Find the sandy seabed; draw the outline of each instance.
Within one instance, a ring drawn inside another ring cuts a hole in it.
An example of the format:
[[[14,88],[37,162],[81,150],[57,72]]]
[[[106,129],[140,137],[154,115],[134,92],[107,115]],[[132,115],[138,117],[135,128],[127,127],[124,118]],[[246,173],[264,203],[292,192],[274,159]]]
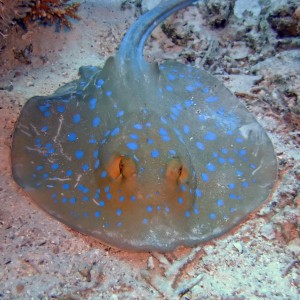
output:
[[[299,150],[299,134],[300,48],[292,37],[289,42],[270,29],[257,30],[258,19],[263,20],[263,16],[254,10],[245,22],[236,10],[226,21],[228,25],[217,28],[219,14],[213,15],[217,19],[204,17],[209,11],[204,5],[187,8],[169,19],[167,23],[178,34],[174,35],[159,28],[153,33],[146,47],[145,54],[147,58],[160,61],[169,57],[184,63],[206,68],[224,82],[248,107],[268,133],[274,145],[279,167],[278,179],[268,200],[242,224],[226,235],[194,248],[180,248],[171,253],[136,253],[113,249],[91,238],[73,231],[38,209],[12,180],[10,162],[10,146],[14,125],[25,102],[34,95],[47,95],[64,84],[77,78],[79,67],[83,65],[103,66],[106,59],[114,54],[124,34],[140,12],[129,0],[125,9],[121,10],[121,0],[107,1],[86,0],[82,2],[79,12],[82,20],[74,22],[73,29],[55,32],[54,28],[30,24],[26,31],[16,26],[9,32],[0,55],[1,70],[0,111],[0,202],[0,299],[224,299],[230,300],[247,299],[299,299],[300,272],[299,267],[300,242],[299,233],[300,214],[299,181],[300,177]],[[15,53],[26,48],[25,57],[17,59]],[[245,34],[247,26],[253,29],[253,34]]]

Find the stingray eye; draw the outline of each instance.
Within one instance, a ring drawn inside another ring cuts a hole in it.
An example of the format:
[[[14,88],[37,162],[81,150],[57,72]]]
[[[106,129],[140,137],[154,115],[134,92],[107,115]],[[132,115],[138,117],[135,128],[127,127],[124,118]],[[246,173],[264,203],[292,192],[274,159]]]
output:
[[[110,159],[107,165],[106,164],[106,169],[110,177],[114,179],[118,178],[121,174],[120,173],[119,165],[122,158],[123,157],[119,154],[113,154]]]
[[[108,164],[106,168],[111,178],[117,179],[121,176],[124,178],[129,178],[135,175],[136,173],[136,165],[134,159],[128,156],[123,156],[119,154],[113,154],[110,159]]]
[[[173,157],[168,163],[166,167],[166,169],[165,176],[168,181],[175,181],[181,183],[182,183],[187,179],[188,175],[188,174],[187,170],[185,166],[182,162],[180,158],[176,157]]]
[[[122,156],[119,163],[119,171],[123,178],[129,178],[135,175],[136,173],[136,165],[134,160],[133,159],[133,158],[126,156]]]

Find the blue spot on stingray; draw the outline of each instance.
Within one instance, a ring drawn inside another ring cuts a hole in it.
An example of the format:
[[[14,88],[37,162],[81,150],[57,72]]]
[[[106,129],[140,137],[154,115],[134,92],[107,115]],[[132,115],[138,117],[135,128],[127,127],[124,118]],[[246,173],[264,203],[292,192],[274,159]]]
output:
[[[196,142],[196,145],[198,149],[203,151],[204,149],[205,151],[205,147],[204,144],[200,142]]]
[[[240,177],[243,175],[243,172],[239,170],[237,170],[236,173],[237,176]]]
[[[101,178],[105,178],[107,175],[107,171],[102,171],[101,176]]]
[[[40,148],[42,147],[41,139],[40,138],[36,138],[35,141],[35,145]]]
[[[131,195],[131,201],[134,202],[135,202],[136,198],[137,197],[133,195],[132,197]]]
[[[57,105],[57,112],[62,113],[65,111],[65,107],[63,105],[59,105],[58,107]]]
[[[166,89],[168,92],[172,92],[173,91],[173,87],[169,85],[168,86],[167,84]]]
[[[138,130],[142,130],[143,128],[143,126],[142,125],[137,123],[138,124],[134,124],[133,127],[134,128]]]
[[[174,81],[176,79],[175,75],[174,75],[170,73],[168,74],[168,78],[170,81]]]
[[[225,164],[226,160],[225,158],[221,157],[219,157],[218,160],[220,164]]]
[[[187,107],[187,108],[192,106],[193,104],[194,106],[194,101],[192,100],[185,100],[184,104],[185,102],[185,107]]]
[[[49,174],[48,173],[44,173],[43,176],[44,180],[45,179],[49,178]]]
[[[112,194],[111,193],[107,193],[106,196],[106,197],[109,201],[112,197]]]
[[[243,138],[239,137],[237,137],[235,141],[238,143],[243,143],[244,139],[243,141]]]
[[[247,151],[244,149],[242,149],[241,151],[240,149],[239,156],[243,156],[246,155]]]
[[[184,88],[189,92],[192,92],[196,89],[191,85],[189,85]]]
[[[243,183],[242,181],[242,187],[246,188],[247,187],[249,186],[248,182],[244,181]]]
[[[199,121],[204,122],[208,119],[206,115],[199,115],[198,117]]]
[[[117,209],[116,212],[117,216],[121,216],[122,212],[122,210],[121,209]]]
[[[180,114],[180,110],[176,107],[171,107],[171,111],[174,115],[178,117]],[[173,119],[176,119],[174,116]]]
[[[210,96],[208,97],[204,100],[208,103],[213,103],[218,101],[219,100],[217,96]]]
[[[256,169],[256,165],[251,163],[250,166],[251,169]]]
[[[66,203],[67,202],[67,198],[65,197],[62,198],[62,203]]]
[[[70,188],[70,184],[66,183],[63,184],[63,189],[69,190],[68,189]]]
[[[228,158],[228,162],[231,164],[234,164],[235,163],[235,159],[231,158]]]
[[[101,207],[103,207],[105,204],[106,203],[102,200],[97,204]]]
[[[96,83],[96,88],[99,89],[101,88],[104,83],[104,80],[103,79],[99,79]]]
[[[75,133],[74,132],[70,132],[72,133],[69,133],[67,137],[68,141],[72,142],[76,141],[77,137]]]
[[[167,142],[171,141],[171,138],[168,136],[162,136],[162,141]]]
[[[95,215],[96,218],[99,218],[100,216],[100,212],[98,211],[96,211],[94,215]]]
[[[135,140],[138,140],[139,138],[140,137],[136,134],[132,134],[134,133],[130,134],[130,137]]]
[[[165,208],[165,212],[168,213],[170,212],[170,208],[166,206]]]
[[[119,198],[119,201],[122,202],[123,202],[125,198],[122,194]]]
[[[93,155],[94,158],[98,158],[99,154],[99,150],[95,149],[97,150],[94,150]]]
[[[163,123],[166,124],[168,123],[166,119],[163,117],[160,118]]]
[[[178,201],[179,204],[182,204],[183,202],[183,198],[182,197],[178,197],[177,201]]]
[[[76,199],[77,198],[74,197],[70,198],[70,202],[71,204],[75,204],[76,203]]]
[[[87,218],[88,217],[88,213],[86,212],[84,212],[83,215],[84,218]]]
[[[47,104],[45,105],[41,105],[39,106],[39,110],[42,112],[44,112],[48,110],[50,106],[51,105]]]
[[[51,167],[53,171],[54,169],[54,171],[58,169],[59,168],[59,164],[58,163],[54,163],[54,165],[53,163]]]
[[[78,159],[82,159],[84,155],[84,151],[82,150],[76,150],[75,153],[75,157]]]
[[[47,111],[46,111],[43,113],[44,117],[50,117],[51,116],[51,112]]]
[[[106,94],[109,98],[112,94],[112,91],[108,90],[110,91],[106,91]]]
[[[176,151],[172,149],[170,151],[169,149],[169,154],[173,156],[177,155],[176,154]]]
[[[206,139],[204,140],[213,141],[217,139],[217,138],[216,134],[213,132],[208,132],[206,133],[204,138]]]
[[[188,218],[189,218],[191,214],[190,215],[190,211],[185,211],[185,217]]]
[[[183,128],[183,130],[185,134],[189,134],[190,133],[190,129],[188,125],[184,125]]]
[[[147,210],[148,212],[152,212],[153,210],[153,208],[150,204],[148,207],[147,205]]]
[[[79,190],[85,194],[87,194],[89,192],[89,188],[88,188],[83,185],[78,185],[77,188]]]
[[[231,213],[233,213],[237,210],[236,209],[235,207],[231,207],[230,210]]]
[[[119,134],[120,130],[117,126],[116,128],[113,129],[111,133],[111,137],[112,135],[113,137]]]
[[[160,154],[158,150],[156,149],[155,149],[151,152],[151,156],[154,158],[157,158]]]
[[[224,205],[224,201],[221,199],[217,199],[217,205],[219,206],[223,206]]]
[[[96,144],[97,142],[97,141],[94,136],[95,135],[91,135],[91,136],[88,142],[91,144]]]
[[[101,121],[99,117],[95,117],[93,120],[93,127],[96,127],[100,125]]]
[[[133,151],[138,149],[138,144],[133,142],[130,142],[126,144],[127,148],[129,148],[130,150],[134,150]]]
[[[97,159],[94,164],[94,169],[98,169],[98,168],[100,164],[100,160],[98,159]]]
[[[80,122],[81,118],[79,114],[75,114],[73,117],[73,122],[76,124]]]
[[[149,144],[153,144],[154,142],[152,139],[148,138],[147,139],[147,143]]]
[[[89,102],[89,108],[92,110],[94,110],[96,106],[97,99],[96,98],[92,98]]]
[[[215,165],[211,163],[208,163],[206,166],[206,167],[210,172],[214,172],[216,169]]]
[[[143,224],[147,224],[148,223],[148,219],[144,218],[143,220]]]
[[[211,220],[215,220],[216,218],[216,214],[215,213],[211,213],[209,217],[210,217]]]
[[[187,191],[186,190],[186,186],[185,185],[181,185],[180,187],[183,192]]]
[[[82,196],[82,199],[85,203],[86,202],[90,199],[89,198],[88,196],[84,196],[83,198]]]
[[[66,176],[70,177],[73,173],[73,171],[71,170],[67,170],[66,172]]]
[[[47,132],[49,128],[48,126],[43,126],[41,129],[42,132]]]
[[[44,167],[40,165],[36,167],[36,170],[39,171],[43,170]]]
[[[198,198],[202,196],[202,193],[200,189],[196,188],[195,193],[196,197],[198,197]]]
[[[193,212],[194,210],[194,214],[198,215],[199,213],[199,209],[196,207],[195,206]]]
[[[87,163],[82,166],[82,170],[85,172],[89,170],[89,164]]]
[[[202,173],[201,175],[202,179],[204,182],[208,182],[209,181],[209,177],[206,173]]]
[[[118,118],[124,115],[124,111],[119,111],[117,114],[117,116]]]
[[[221,151],[223,154],[227,154],[228,152],[229,151],[225,148],[222,148]]]
[[[228,184],[229,189],[234,189],[235,187],[235,183],[232,183]]]
[[[161,127],[158,132],[159,132],[159,133],[161,136],[168,135],[168,133],[165,129]]]

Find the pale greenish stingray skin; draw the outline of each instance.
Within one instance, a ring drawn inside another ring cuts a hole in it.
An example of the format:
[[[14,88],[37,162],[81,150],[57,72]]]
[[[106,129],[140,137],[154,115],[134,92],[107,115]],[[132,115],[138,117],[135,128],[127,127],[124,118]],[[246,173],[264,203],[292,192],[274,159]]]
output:
[[[218,80],[205,71],[170,61],[161,65],[145,62],[141,56],[143,45],[154,26],[149,20],[163,19],[169,14],[165,13],[158,19],[158,12],[174,10],[187,5],[194,1],[169,1],[165,6],[143,17],[141,25],[151,28],[142,33],[130,48],[126,36],[116,57],[108,59],[103,69],[92,67],[80,68],[80,79],[60,89],[51,96],[31,98],[23,108],[14,133],[12,147],[12,169],[14,179],[42,209],[71,228],[94,237],[107,244],[121,249],[144,251],[170,251],[181,245],[192,246],[225,233],[244,219],[268,197],[277,175],[277,163],[272,144],[265,131],[240,101],[233,96]],[[134,175],[127,177],[122,172],[117,176],[113,176],[111,162],[113,157],[126,157],[135,166]],[[172,181],[166,176],[170,163],[177,158],[182,164],[185,176]],[[138,50],[136,64],[132,60]]]

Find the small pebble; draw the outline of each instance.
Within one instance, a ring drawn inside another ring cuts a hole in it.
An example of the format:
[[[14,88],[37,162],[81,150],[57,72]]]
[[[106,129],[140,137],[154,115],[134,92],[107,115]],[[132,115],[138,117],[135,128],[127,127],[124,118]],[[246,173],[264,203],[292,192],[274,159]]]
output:
[[[25,84],[27,85],[25,86],[30,87],[34,86],[34,83],[31,81],[30,81]]]
[[[233,246],[237,249],[240,254],[244,252],[243,249],[243,245],[242,244],[237,242],[238,243],[233,243]]]
[[[147,269],[152,270],[153,270],[155,266],[154,265],[153,258],[151,255],[148,259],[147,264]]]
[[[276,235],[274,229],[273,230],[273,225],[270,223],[263,225],[260,231],[261,235],[267,239],[270,240],[275,239]]]

